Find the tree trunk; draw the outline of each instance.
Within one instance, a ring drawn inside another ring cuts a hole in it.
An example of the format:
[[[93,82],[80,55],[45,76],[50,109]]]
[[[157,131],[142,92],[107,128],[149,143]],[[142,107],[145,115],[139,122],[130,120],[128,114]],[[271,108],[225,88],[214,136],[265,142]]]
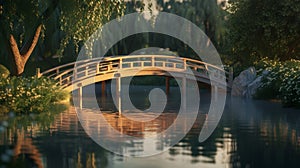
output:
[[[12,51],[14,63],[15,75],[19,76],[20,75],[24,72],[24,69],[25,65],[33,51],[38,41],[40,34],[42,25],[39,25],[36,31],[31,43],[28,48],[27,51],[21,52],[20,51],[18,47],[17,43],[13,35],[11,33],[10,38],[10,46]],[[25,48],[27,48],[26,46]]]

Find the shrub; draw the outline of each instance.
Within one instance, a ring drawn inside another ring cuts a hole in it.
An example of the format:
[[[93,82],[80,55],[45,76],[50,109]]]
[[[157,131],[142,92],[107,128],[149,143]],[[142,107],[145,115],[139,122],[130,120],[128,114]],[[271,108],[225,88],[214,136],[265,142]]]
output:
[[[0,81],[0,105],[7,107],[8,111],[20,112],[21,113],[38,112],[36,113],[42,112],[46,110],[54,103],[62,101],[68,98],[69,94],[65,91],[64,91],[58,86],[56,84],[53,80],[43,77],[42,78],[32,77],[27,78],[23,77],[10,77],[5,79],[1,78]]]
[[[276,61],[272,61],[265,59],[260,62],[257,65],[261,67],[259,71],[260,73],[264,69],[270,72],[262,78],[263,83],[256,93],[256,97],[259,98],[269,99],[272,98],[280,99],[285,106],[300,106],[300,60],[293,60],[282,62]]]

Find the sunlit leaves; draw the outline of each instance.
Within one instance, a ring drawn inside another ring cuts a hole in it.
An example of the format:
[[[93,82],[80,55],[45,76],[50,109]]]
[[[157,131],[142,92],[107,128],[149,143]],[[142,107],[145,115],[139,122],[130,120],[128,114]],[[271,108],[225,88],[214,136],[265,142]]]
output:
[[[257,95],[260,98],[273,98],[280,99],[284,105],[289,106],[300,106],[300,60],[291,60],[283,62],[265,59],[258,62],[258,66],[262,68],[258,71],[266,70],[269,72],[264,75],[262,82],[264,82],[258,90]]]
[[[53,103],[68,99],[69,93],[63,90],[58,86],[57,86],[55,82],[47,78],[40,78],[32,77],[28,78],[18,77],[10,77],[8,78],[0,78],[0,105],[7,107],[8,109],[16,112],[24,113],[37,112],[37,113],[42,112],[50,107]]]
[[[65,36],[61,44],[61,49],[65,48],[65,47],[71,39],[74,41],[74,44],[77,44],[82,41],[86,41],[88,38],[90,36],[105,23],[115,17],[124,14],[125,6],[122,1],[118,0],[105,0],[101,1],[91,0],[76,0],[74,1],[63,1],[60,5],[62,9],[61,12],[60,23],[61,21],[61,28],[65,34]]]

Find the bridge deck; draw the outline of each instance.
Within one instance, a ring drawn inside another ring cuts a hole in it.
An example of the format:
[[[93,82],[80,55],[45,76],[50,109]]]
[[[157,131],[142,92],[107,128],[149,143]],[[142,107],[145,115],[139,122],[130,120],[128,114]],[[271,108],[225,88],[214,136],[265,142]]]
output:
[[[58,84],[66,90],[70,91],[78,89],[78,83],[80,87],[107,80],[115,78],[116,75],[121,75],[121,77],[138,76],[152,75],[167,76],[192,78],[196,78],[197,81],[209,84],[213,83],[219,87],[226,87],[231,88],[232,80],[232,72],[226,72],[223,68],[200,61],[192,59],[172,56],[154,55],[136,55],[132,56],[108,57],[78,61],[56,67],[55,67],[37,75],[40,76],[47,76],[56,80]],[[226,86],[224,86],[224,80],[226,80]]]

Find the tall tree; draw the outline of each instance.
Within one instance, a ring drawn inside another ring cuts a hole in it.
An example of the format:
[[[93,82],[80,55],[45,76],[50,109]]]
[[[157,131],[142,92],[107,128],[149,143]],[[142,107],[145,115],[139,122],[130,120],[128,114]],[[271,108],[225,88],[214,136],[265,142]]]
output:
[[[182,2],[174,0],[167,1],[159,0],[158,5],[159,10],[176,14],[189,20],[195,24],[205,32],[206,34],[214,44],[217,47],[221,45],[224,39],[223,40],[226,30],[224,24],[226,12],[222,9],[222,5],[218,4],[218,0],[183,0]]]
[[[300,45],[299,41],[300,37],[300,5],[299,0],[282,0],[278,1],[270,0],[235,0],[230,2],[230,6],[229,10],[230,12],[228,24],[229,32],[229,42],[231,45],[230,49],[231,49],[230,53],[234,56],[235,61],[247,65],[252,64],[253,61],[266,57],[273,59],[285,60],[293,58],[300,59]]]
[[[122,0],[105,0],[101,1],[95,0],[76,0],[72,1],[56,0],[47,0],[43,1],[35,0],[0,0],[0,32],[2,37],[0,38],[1,50],[5,50],[9,52],[0,52],[5,55],[13,60],[12,70],[14,75],[20,75],[23,73],[25,65],[37,44],[41,36],[47,28],[49,19],[54,12],[59,16],[57,21],[61,29],[62,33],[60,44],[60,49],[58,52],[61,54],[66,46],[71,42],[77,44],[84,41],[100,26],[112,18],[122,14],[125,7]]]

